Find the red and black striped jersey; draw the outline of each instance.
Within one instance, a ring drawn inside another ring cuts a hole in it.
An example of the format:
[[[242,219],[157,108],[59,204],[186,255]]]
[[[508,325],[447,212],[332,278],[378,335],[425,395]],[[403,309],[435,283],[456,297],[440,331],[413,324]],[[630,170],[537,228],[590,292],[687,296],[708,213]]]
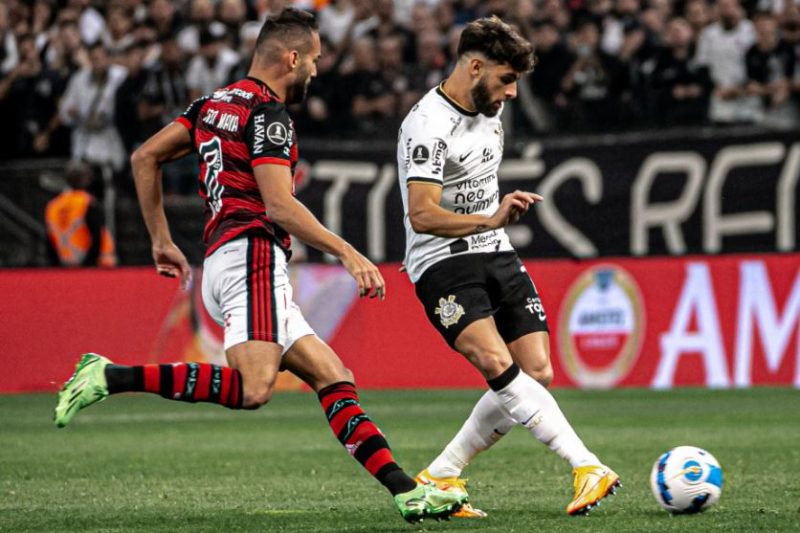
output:
[[[207,247],[206,255],[210,255],[222,244],[242,235],[267,235],[289,254],[291,239],[288,233],[268,217],[253,170],[259,164],[273,164],[289,166],[293,176],[298,154],[296,134],[284,104],[265,83],[255,78],[248,77],[194,101],[176,121],[189,129],[200,164],[199,183],[200,195],[205,202],[205,224],[203,240]]]

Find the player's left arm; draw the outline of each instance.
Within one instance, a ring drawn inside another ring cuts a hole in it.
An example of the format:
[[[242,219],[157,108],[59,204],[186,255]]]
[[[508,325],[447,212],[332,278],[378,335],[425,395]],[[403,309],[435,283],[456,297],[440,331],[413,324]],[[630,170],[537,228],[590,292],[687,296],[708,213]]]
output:
[[[143,217],[151,239],[153,256],[158,274],[169,277],[179,277],[181,281],[181,288],[187,288],[191,277],[191,271],[184,255],[172,240],[163,205],[162,186],[162,164],[182,157],[192,152],[192,139],[189,130],[180,122],[173,122],[151,137],[131,155],[131,164],[138,198]]]

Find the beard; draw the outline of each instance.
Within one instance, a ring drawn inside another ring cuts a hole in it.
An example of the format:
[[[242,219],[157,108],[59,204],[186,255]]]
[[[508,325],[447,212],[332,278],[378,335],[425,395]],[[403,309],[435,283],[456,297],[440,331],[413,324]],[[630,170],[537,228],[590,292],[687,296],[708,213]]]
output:
[[[496,116],[499,110],[494,108],[494,103],[491,98],[485,78],[481,78],[475,87],[471,91],[472,100],[477,112],[488,117],[492,117]]]
[[[302,103],[305,99],[310,81],[310,77],[308,71],[302,66],[298,72],[296,81],[287,88],[286,97],[286,104],[288,105]]]

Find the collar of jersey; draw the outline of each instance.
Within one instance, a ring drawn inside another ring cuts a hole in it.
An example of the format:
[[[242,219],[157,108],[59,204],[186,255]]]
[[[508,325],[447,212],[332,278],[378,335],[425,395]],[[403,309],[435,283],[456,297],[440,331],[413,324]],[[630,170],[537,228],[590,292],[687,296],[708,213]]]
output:
[[[270,94],[272,96],[278,101],[282,101],[275,92],[275,91],[270,88],[265,82],[257,78],[250,76],[246,76],[245,80],[246,79],[252,81],[266,89]]]
[[[466,109],[460,105],[448,95],[445,92],[443,88],[444,81],[437,86],[436,92],[449,104],[457,111],[462,114],[468,116],[473,117],[478,115],[478,111],[470,111]]]

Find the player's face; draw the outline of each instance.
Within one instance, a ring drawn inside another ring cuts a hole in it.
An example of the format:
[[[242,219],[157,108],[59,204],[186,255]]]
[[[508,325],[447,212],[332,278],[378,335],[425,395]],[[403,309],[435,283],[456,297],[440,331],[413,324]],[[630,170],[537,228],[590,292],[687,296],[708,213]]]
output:
[[[497,115],[503,103],[516,97],[517,93],[517,84],[520,74],[507,65],[493,65],[489,64],[471,91],[473,102],[477,111],[485,116],[492,117]]]
[[[295,73],[295,77],[294,81],[287,89],[286,104],[292,104],[301,103],[305,99],[310,82],[317,74],[317,63],[321,54],[321,45],[318,33],[314,32],[312,35],[312,47],[310,53],[301,55]]]

